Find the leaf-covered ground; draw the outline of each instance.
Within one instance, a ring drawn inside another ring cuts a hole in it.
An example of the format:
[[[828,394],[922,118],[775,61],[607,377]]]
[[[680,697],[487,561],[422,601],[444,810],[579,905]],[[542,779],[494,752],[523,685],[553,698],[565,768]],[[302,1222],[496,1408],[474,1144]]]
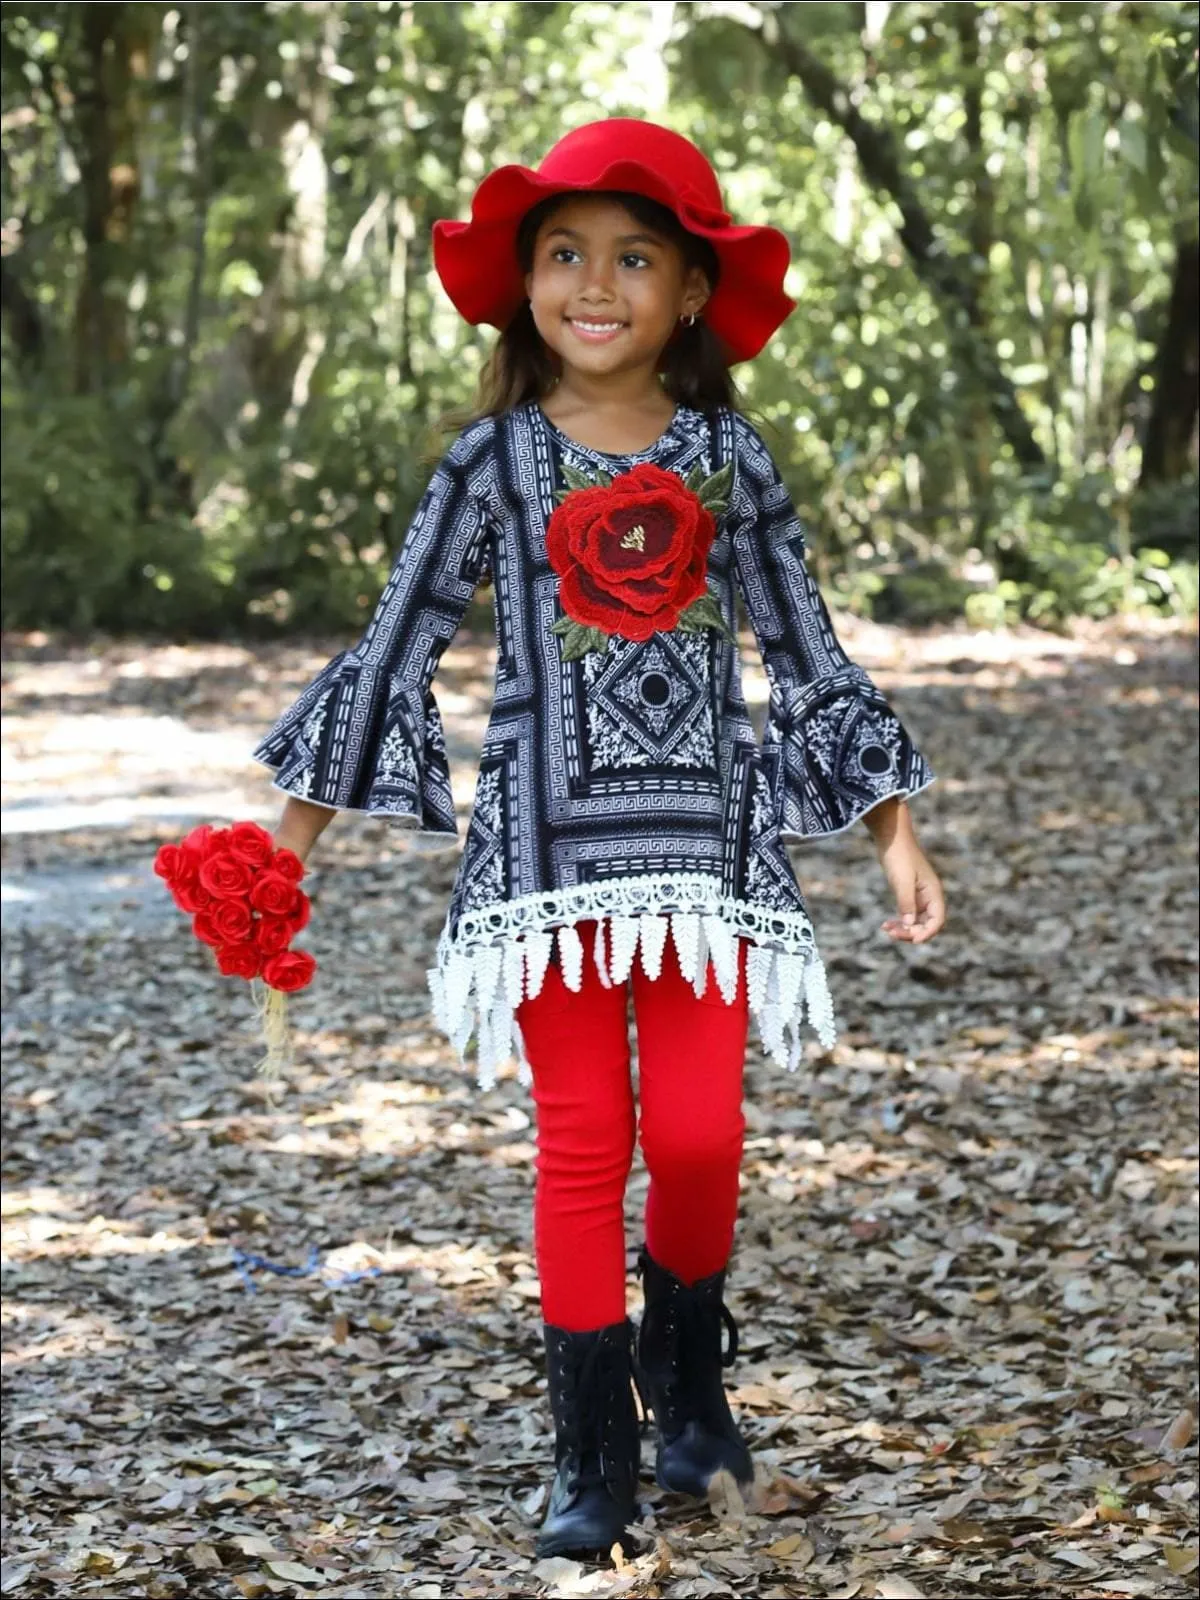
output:
[[[1076,636],[912,634],[847,623],[843,637],[894,698],[941,777],[913,806],[948,889],[951,922],[932,946],[894,948],[877,929],[888,907],[865,829],[796,853],[841,1008],[841,1043],[789,1077],[751,1048],[741,1215],[728,1295],[742,1334],[731,1397],[764,1470],[757,1500],[709,1507],[661,1494],[645,1476],[642,1555],[621,1563],[537,1562],[532,1549],[552,1459],[531,1236],[533,1134],[528,1096],[512,1075],[481,1097],[431,1023],[424,981],[458,856],[416,855],[374,819],[338,818],[313,856],[315,985],[292,1000],[299,1062],[274,1099],[253,1071],[258,1049],[247,986],[220,978],[148,869],[153,849],[197,818],[276,815],[279,800],[248,748],[333,648],[8,643],[5,662],[5,1554],[0,1593],[19,1595],[462,1597],[555,1594],[822,1596],[1176,1596],[1195,1588],[1196,1554],[1196,795],[1195,638],[1171,629]],[[463,637],[447,652],[435,688],[448,723],[464,819],[491,691],[491,648]],[[631,1264],[646,1181],[639,1161],[628,1199]],[[748,698],[761,718],[763,683],[746,640]]]

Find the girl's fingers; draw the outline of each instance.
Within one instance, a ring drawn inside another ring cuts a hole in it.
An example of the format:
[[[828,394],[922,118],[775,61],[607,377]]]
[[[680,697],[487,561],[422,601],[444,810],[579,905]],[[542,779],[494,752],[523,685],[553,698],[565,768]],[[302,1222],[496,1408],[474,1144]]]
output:
[[[933,937],[943,927],[945,919],[945,909],[944,898],[939,886],[932,883],[922,882],[918,888],[918,902],[920,906],[920,915],[913,942],[924,942]]]
[[[886,919],[881,925],[881,931],[894,940],[916,943],[926,942],[937,934],[945,923],[944,899],[939,883],[918,878],[910,885],[894,886],[899,915]]]

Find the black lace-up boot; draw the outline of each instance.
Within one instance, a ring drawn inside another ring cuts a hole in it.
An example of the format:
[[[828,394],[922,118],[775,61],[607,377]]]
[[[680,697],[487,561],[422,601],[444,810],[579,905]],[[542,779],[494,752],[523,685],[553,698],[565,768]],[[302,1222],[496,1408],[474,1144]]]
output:
[[[632,1386],[632,1325],[628,1319],[595,1331],[572,1332],[544,1324],[544,1338],[549,1390],[556,1435],[555,1473],[547,1513],[535,1546],[539,1556],[592,1552],[607,1553],[636,1515],[636,1495],[640,1465],[640,1430]]]
[[[645,1309],[637,1345],[635,1373],[657,1426],[656,1482],[665,1489],[704,1496],[717,1470],[728,1470],[743,1488],[751,1482],[755,1473],[750,1452],[731,1415],[721,1372],[737,1359],[737,1326],[723,1299],[725,1268],[689,1287],[659,1264],[642,1247],[637,1266],[643,1281]],[[722,1323],[729,1331],[729,1349],[722,1354]]]

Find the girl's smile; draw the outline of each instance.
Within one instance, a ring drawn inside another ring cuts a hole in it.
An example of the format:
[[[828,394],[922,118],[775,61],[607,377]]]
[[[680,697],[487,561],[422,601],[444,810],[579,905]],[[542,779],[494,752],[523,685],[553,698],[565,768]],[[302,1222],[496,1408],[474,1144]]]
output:
[[[607,343],[614,339],[627,328],[628,324],[623,322],[588,320],[577,318],[565,318],[567,325],[576,336],[588,344]]]

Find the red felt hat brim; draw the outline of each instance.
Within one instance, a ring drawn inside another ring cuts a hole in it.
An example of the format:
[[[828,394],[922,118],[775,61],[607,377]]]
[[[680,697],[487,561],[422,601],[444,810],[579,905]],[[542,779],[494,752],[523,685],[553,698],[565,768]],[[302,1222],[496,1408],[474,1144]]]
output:
[[[704,308],[703,317],[724,346],[729,364],[755,357],[797,304],[782,288],[791,254],[786,236],[771,226],[734,226],[722,213],[692,204],[677,193],[657,172],[637,162],[624,159],[610,163],[590,182],[552,180],[518,164],[500,167],[483,179],[473,199],[471,221],[437,220],[432,231],[435,269],[451,301],[467,322],[504,328],[527,298],[515,244],[520,220],[531,207],[551,194],[586,191],[621,190],[641,194],[668,207],[688,231],[708,240],[720,262],[720,281]]]

